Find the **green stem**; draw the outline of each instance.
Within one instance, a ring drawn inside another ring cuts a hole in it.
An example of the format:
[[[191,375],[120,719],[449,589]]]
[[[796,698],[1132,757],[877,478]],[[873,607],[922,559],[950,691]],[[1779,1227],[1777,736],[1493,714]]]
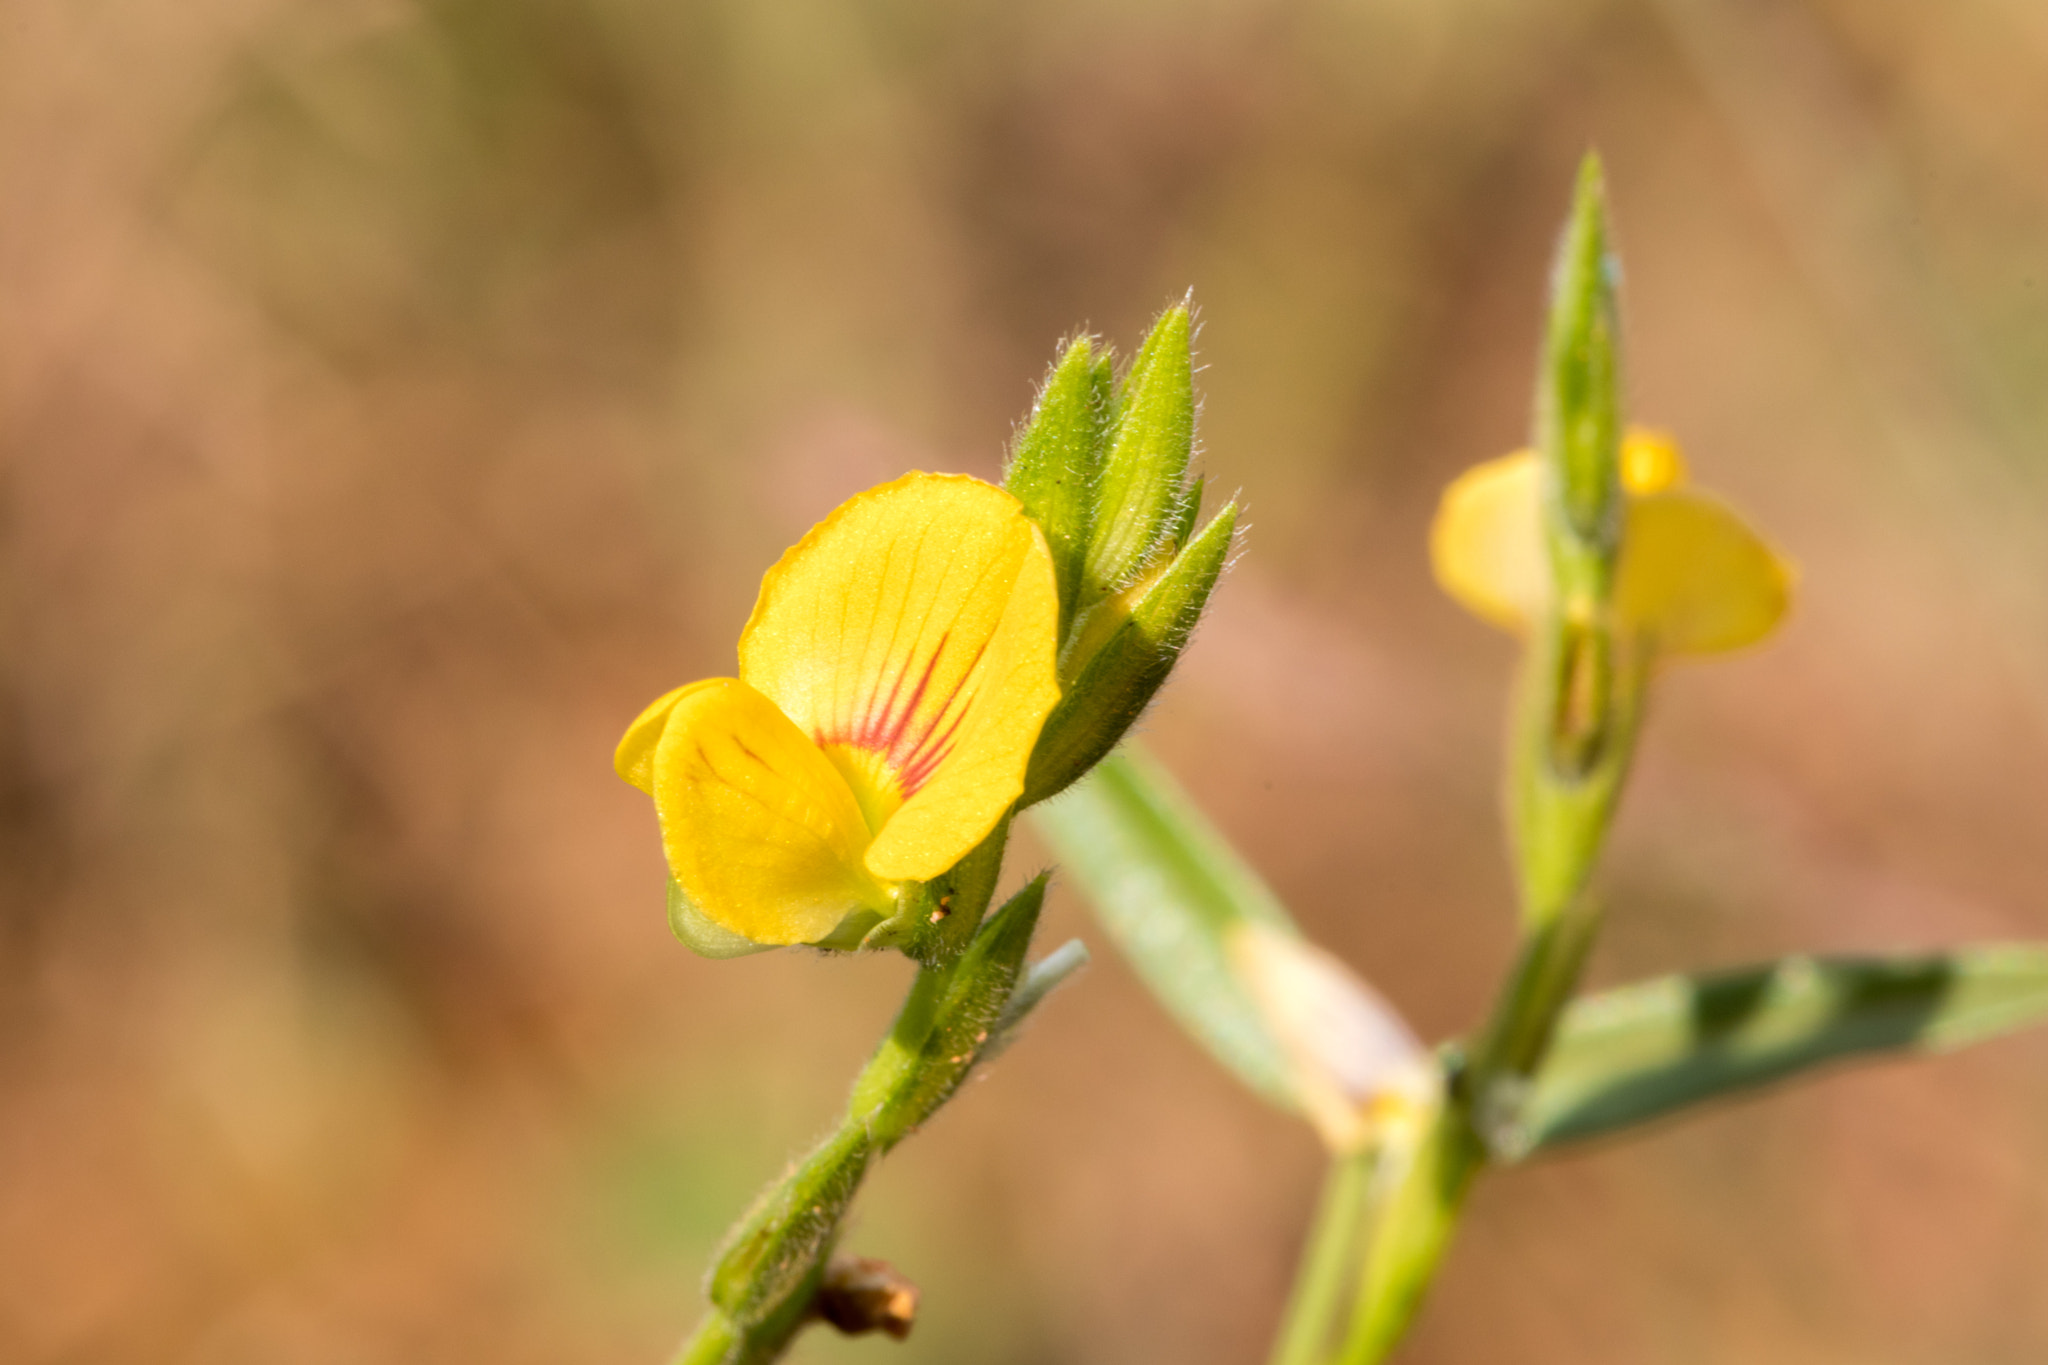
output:
[[[854,1083],[847,1113],[864,1121],[902,1089],[919,1068],[924,1046],[932,1031],[947,990],[962,960],[957,956],[937,965],[920,966],[890,1032]],[[893,1143],[893,1138],[882,1143],[884,1149]]]
[[[1549,572],[1550,607],[1531,632],[1509,739],[1509,794],[1523,936],[1522,948],[1466,1064],[1448,1077],[1442,1102],[1390,1192],[1376,1227],[1343,1358],[1344,1365],[1375,1365],[1404,1336],[1441,1262],[1474,1178],[1496,1152],[1512,1151],[1520,1108],[1597,932],[1599,912],[1586,895],[1630,761],[1646,675],[1647,651],[1615,609],[1615,579],[1627,518],[1620,468],[1619,315],[1601,168],[1590,154],[1582,164],[1572,211],[1557,255],[1536,396],[1535,442],[1541,468],[1539,506]]]
[[[1350,1326],[1339,1359],[1342,1365],[1378,1365],[1406,1334],[1441,1261],[1470,1186],[1487,1156],[1459,1104],[1442,1105],[1411,1151],[1401,1156],[1404,1165],[1380,1184],[1382,1206],[1371,1220],[1374,1232]]]
[[[849,1103],[837,1126],[762,1195],[729,1235],[709,1278],[710,1312],[678,1356],[676,1365],[764,1365],[777,1359],[812,1317],[813,1299],[854,1197],[870,1166],[947,1102],[996,1039],[1019,980],[1043,900],[1045,878],[1040,876],[984,921],[985,902],[961,906],[980,926],[965,951],[919,967],[889,1033],[855,1082]]]
[[[733,1324],[723,1313],[713,1309],[704,1318],[672,1359],[671,1365],[719,1365],[728,1360],[739,1343],[739,1336]]]
[[[1366,1227],[1366,1213],[1376,1160],[1371,1149],[1332,1156],[1304,1254],[1269,1365],[1314,1365],[1323,1359],[1346,1288],[1352,1277]]]
[[[1404,1336],[1440,1266],[1473,1181],[1495,1152],[1512,1153],[1518,1144],[1517,1111],[1575,986],[1601,921],[1596,904],[1586,895],[1631,758],[1648,672],[1634,651],[1610,651],[1605,640],[1586,652],[1563,624],[1539,637],[1527,656],[1514,737],[1512,795],[1524,935],[1522,947],[1470,1058],[1448,1086],[1446,1097],[1405,1171],[1394,1176],[1376,1227],[1342,1359],[1343,1365],[1378,1365]],[[1598,731],[1588,742],[1559,747],[1559,717],[1571,715],[1570,691],[1583,684],[1573,671],[1589,659],[1613,672],[1603,679]]]

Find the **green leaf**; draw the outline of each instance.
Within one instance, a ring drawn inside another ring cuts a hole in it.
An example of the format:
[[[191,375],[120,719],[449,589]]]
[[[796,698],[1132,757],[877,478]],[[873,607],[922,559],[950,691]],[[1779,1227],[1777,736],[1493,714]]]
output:
[[[1229,940],[1233,930],[1254,923],[1296,933],[1282,905],[1156,763],[1128,749],[1105,760],[1058,800],[1034,811],[1032,816],[1063,864],[1088,892],[1101,923],[1152,991],[1192,1036],[1255,1091],[1285,1108],[1297,1107],[1290,1058],[1231,964]]]
[[[1018,498],[1043,531],[1054,563],[1060,603],[1060,632],[1063,640],[1073,620],[1093,527],[1096,486],[1114,400],[1112,358],[1106,349],[1099,352],[1085,335],[1070,342],[1043,382],[1030,418],[1016,436],[1003,486]]]
[[[1091,541],[1083,575],[1081,608],[1115,592],[1147,566],[1183,495],[1183,484],[1192,456],[1194,417],[1189,310],[1185,304],[1168,309],[1154,325],[1125,378],[1115,427],[1099,481]]]
[[[1080,625],[1061,671],[1076,670],[1043,728],[1032,755],[1021,805],[1027,807],[1058,793],[1110,753],[1163,685],[1195,628],[1232,549],[1238,509],[1231,502],[1156,577],[1099,604]]]
[[[1567,1010],[1506,1154],[1524,1154],[1626,1129],[1704,1102],[1745,1092],[1839,1060],[1960,1047],[2048,1019],[2048,947],[1997,944],[1924,957],[1792,957],[1760,966],[1692,976],[1667,977],[1579,999]]]
[[[1073,977],[1090,959],[1089,951],[1081,940],[1070,940],[1030,965],[1019,979],[978,1058],[978,1064],[985,1064],[1013,1043],[1027,1020],[1051,992]]]

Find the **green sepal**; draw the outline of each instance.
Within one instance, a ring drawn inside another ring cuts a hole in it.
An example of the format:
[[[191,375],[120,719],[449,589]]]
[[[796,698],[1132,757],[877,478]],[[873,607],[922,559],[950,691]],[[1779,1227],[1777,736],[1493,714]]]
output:
[[[667,917],[673,936],[697,954],[708,959],[725,960],[770,951],[782,945],[755,942],[713,921],[698,908],[672,875],[667,882]],[[808,945],[826,951],[852,951],[864,946],[885,919],[879,912],[857,907],[825,938]]]
[[[1565,1012],[1507,1155],[1524,1155],[1628,1129],[1706,1102],[1743,1093],[1845,1059],[1956,1048],[2048,1020],[2048,946],[1994,944],[1921,957],[1791,957],[1769,964],[1707,974],[1670,976],[1579,999]]]
[[[1535,444],[1542,461],[1546,531],[1562,603],[1605,604],[1624,518],[1619,459],[1620,444],[1618,266],[1610,250],[1603,175],[1598,157],[1590,152],[1581,163],[1572,212],[1558,247],[1536,401]]]
[[[1234,933],[1253,923],[1296,933],[1285,908],[1157,764],[1131,746],[1102,762],[1058,799],[1034,810],[1032,817],[1068,872],[1080,881],[1102,925],[1157,999],[1193,1038],[1254,1091],[1284,1108],[1296,1109],[1294,1074],[1288,1053],[1234,969],[1229,944]]]
[[[1079,624],[1070,658],[1062,662],[1062,675],[1072,678],[1042,729],[1032,755],[1020,808],[1030,806],[1063,790],[1115,748],[1167,678],[1198,621],[1231,552],[1237,517],[1236,503],[1228,504],[1155,578],[1134,588],[1135,602],[1119,597],[1100,604],[1096,615]]]
[[[1085,563],[1079,603],[1080,611],[1121,588],[1146,565],[1171,522],[1180,499],[1193,448],[1194,414],[1189,308],[1184,304],[1169,308],[1156,323],[1126,374],[1119,398],[1117,416],[1098,484],[1090,544]]]
[[[1006,812],[986,838],[948,871],[930,881],[904,887],[896,913],[869,932],[862,948],[898,947],[913,960],[928,965],[942,964],[958,956],[972,942],[992,899],[1001,870],[1012,816]]]
[[[1092,339],[1083,335],[1070,342],[1049,372],[1037,396],[1031,416],[1014,439],[1002,486],[1017,497],[1044,533],[1054,566],[1060,606],[1060,635],[1063,640],[1074,617],[1094,523],[1096,490],[1110,418],[1115,404],[1112,355],[1105,349],[1098,351]]]
[[[698,908],[672,875],[667,882],[667,915],[670,928],[676,938],[698,955],[712,959],[730,959],[770,950],[778,945],[757,943],[715,923]]]
[[[848,1112],[866,1125],[878,1149],[885,1151],[928,1119],[954,1092],[984,1055],[1024,970],[1024,962],[1042,906],[1047,876],[1040,874],[985,921],[964,954],[950,968],[931,970],[935,991],[907,1002],[893,1034],[857,1083]]]
[[[1169,546],[1176,552],[1183,548],[1194,531],[1200,514],[1206,482],[1206,477],[1197,477],[1176,502],[1161,542],[1162,546]]]

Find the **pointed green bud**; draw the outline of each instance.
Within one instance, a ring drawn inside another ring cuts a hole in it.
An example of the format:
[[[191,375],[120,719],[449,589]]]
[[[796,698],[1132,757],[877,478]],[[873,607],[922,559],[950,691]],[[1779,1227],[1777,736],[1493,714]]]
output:
[[[1546,529],[1562,603],[1569,614],[1607,601],[1623,516],[1619,453],[1622,424],[1619,395],[1618,265],[1611,251],[1602,171],[1598,158],[1590,153],[1581,164],[1571,216],[1558,247],[1536,403],[1536,445],[1543,463]]]
[[[1015,436],[1003,486],[1017,498],[1044,533],[1053,560],[1059,596],[1061,638],[1073,620],[1094,522],[1096,488],[1114,402],[1113,359],[1107,349],[1097,350],[1091,338],[1081,336],[1069,343],[1042,385],[1030,417]]]
[[[863,1118],[879,1150],[886,1150],[936,1112],[966,1078],[993,1039],[1024,969],[1023,965],[1043,903],[1046,876],[1042,873],[984,922],[931,1006],[920,1044],[897,1064],[862,1080],[855,1093],[851,1112]],[[909,1042],[899,1035],[898,1045]]]
[[[1192,454],[1194,413],[1190,343],[1191,319],[1186,303],[1167,309],[1153,328],[1125,376],[1115,425],[1099,481],[1092,536],[1084,567],[1080,609],[1117,591],[1144,568],[1175,517]]]
[[[1069,679],[1061,699],[1045,723],[1033,753],[1020,809],[1060,792],[1111,751],[1164,683],[1197,623],[1232,550],[1237,514],[1233,501],[1157,573],[1100,604],[1080,623],[1061,667],[1062,679]]]

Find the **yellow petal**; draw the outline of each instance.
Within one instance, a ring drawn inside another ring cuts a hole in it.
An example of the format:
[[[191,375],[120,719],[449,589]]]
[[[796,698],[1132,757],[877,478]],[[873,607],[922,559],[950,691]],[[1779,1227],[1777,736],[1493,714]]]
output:
[[[615,769],[624,780],[648,794],[653,795],[653,764],[655,749],[675,705],[692,690],[714,684],[721,680],[711,679],[684,685],[665,694],[643,710],[628,727],[615,752]]]
[[[1640,496],[1667,490],[1686,483],[1689,473],[1687,463],[1675,439],[1668,432],[1632,426],[1625,435],[1620,452],[1620,473],[1623,486],[1629,494]]]
[[[1704,493],[1680,489],[1632,500],[1617,574],[1615,603],[1617,612],[1664,654],[1706,654],[1739,648],[1764,638],[1787,611],[1795,571],[1731,507]]]
[[[1445,490],[1431,533],[1431,555],[1435,575],[1441,587],[1458,602],[1488,622],[1520,632],[1537,613],[1550,592],[1550,568],[1542,539],[1538,500],[1539,466],[1535,453],[1525,450],[1475,466],[1460,476]]]
[[[1051,560],[1039,530],[1012,495],[969,477],[915,473],[852,498],[819,524],[770,571],[740,643],[740,673],[820,746],[853,788],[875,836],[865,864],[878,879],[926,880],[949,868],[984,838],[1021,791],[1031,747],[1058,694],[1056,664],[1058,607]]]
[[[891,897],[862,867],[868,832],[852,793],[829,760],[772,702],[739,679],[714,679],[682,689],[672,703],[652,760],[653,791],[670,871],[691,905],[716,924],[758,944],[810,943],[826,936],[850,913],[860,908],[886,908]]]

